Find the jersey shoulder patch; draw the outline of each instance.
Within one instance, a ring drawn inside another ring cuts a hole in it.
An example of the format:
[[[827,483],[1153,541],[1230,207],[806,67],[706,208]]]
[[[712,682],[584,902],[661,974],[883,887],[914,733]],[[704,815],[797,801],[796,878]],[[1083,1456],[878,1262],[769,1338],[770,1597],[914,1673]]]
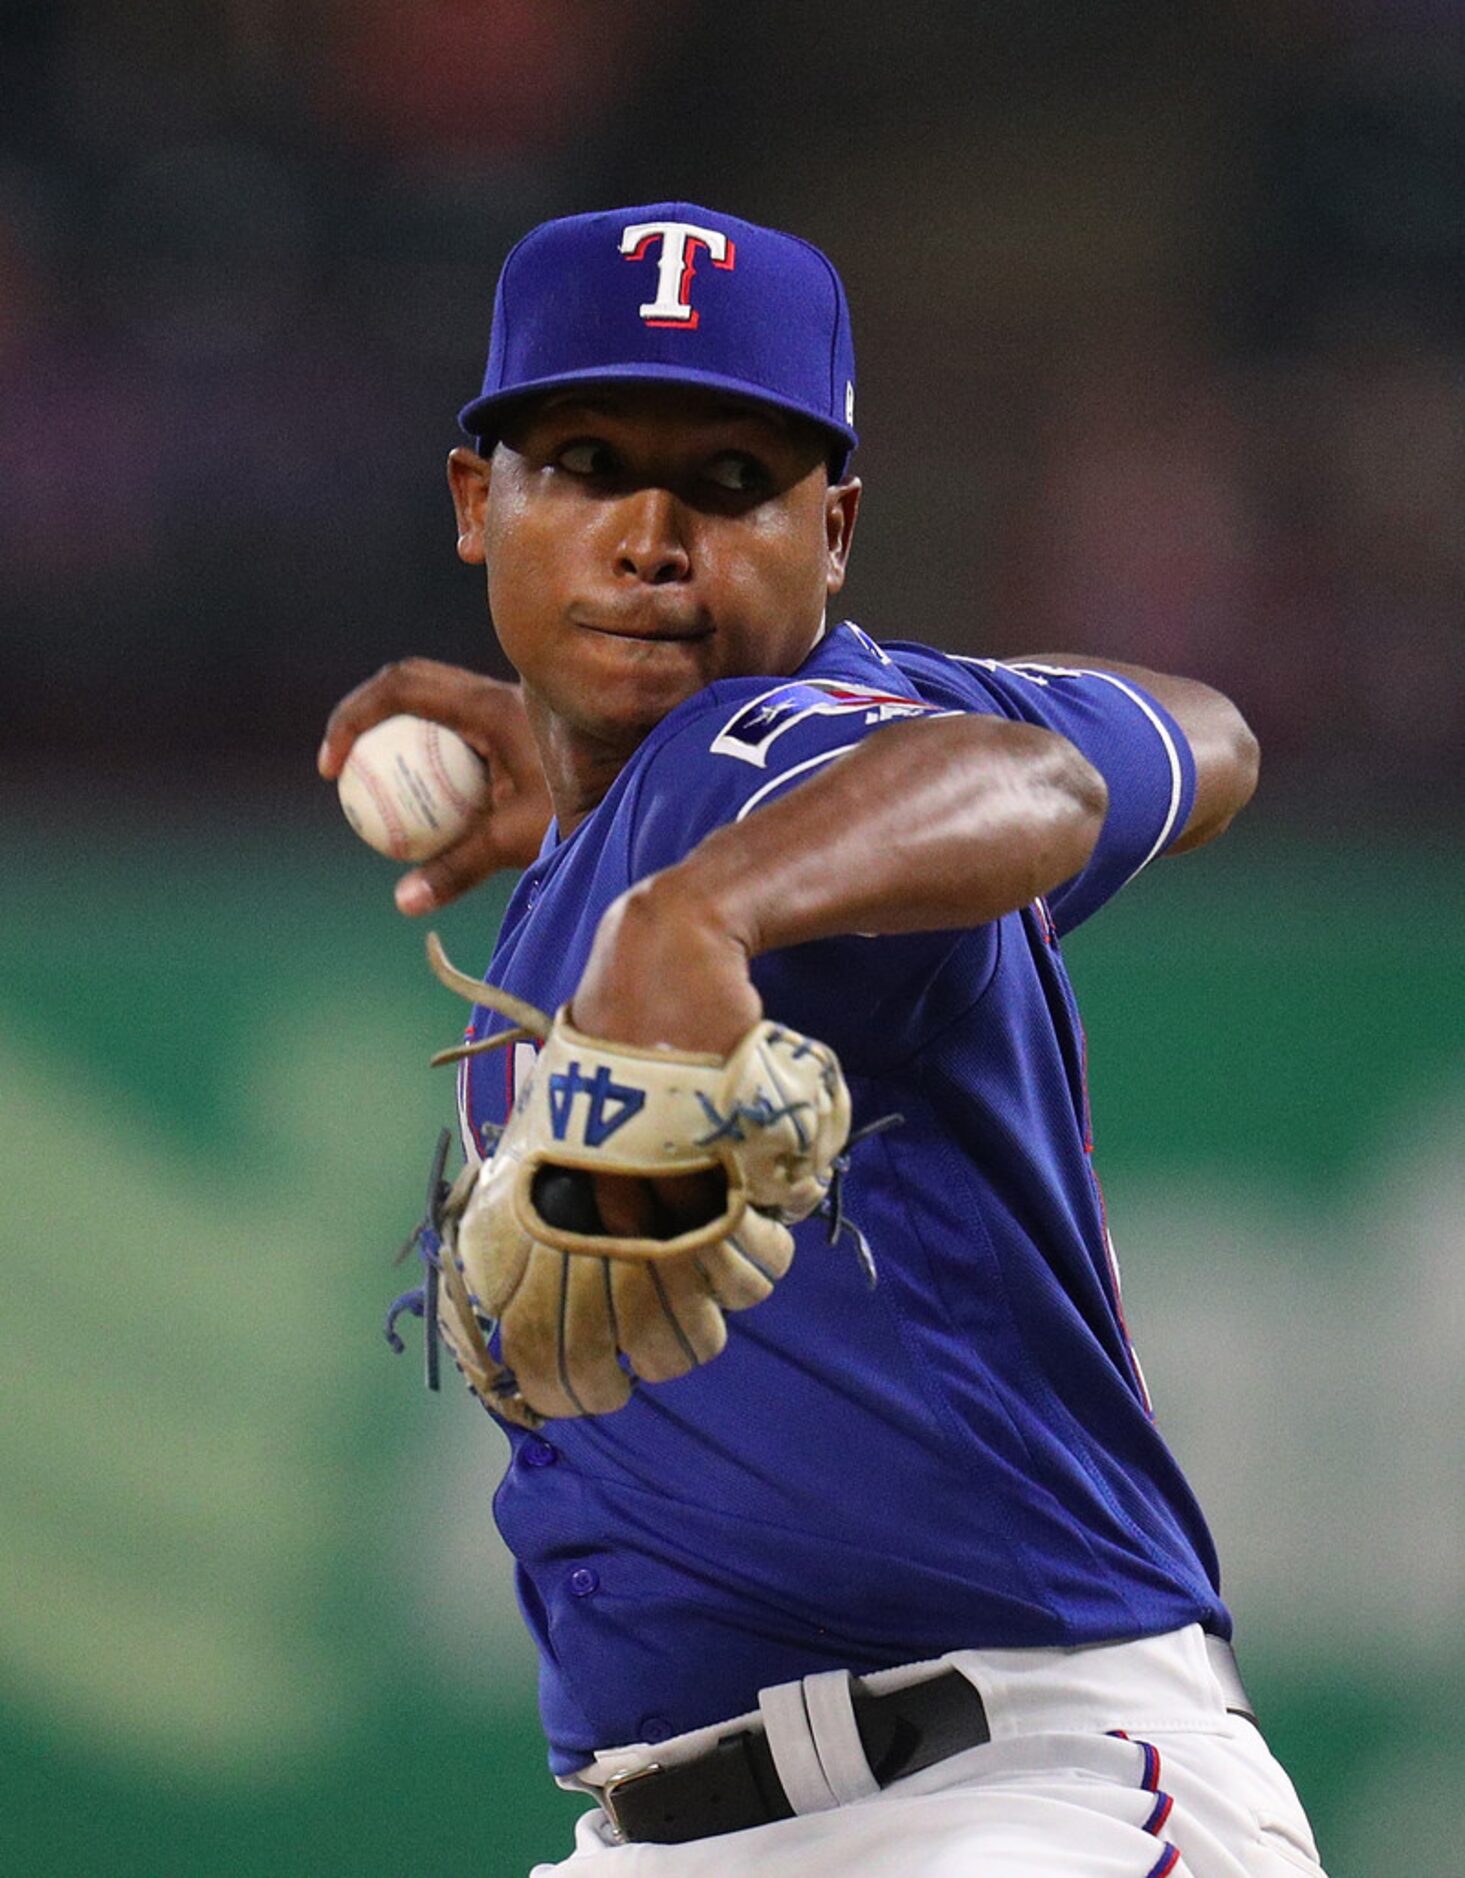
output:
[[[788,681],[747,701],[720,727],[710,746],[712,753],[765,767],[774,742],[799,723],[815,716],[859,714],[867,726],[917,715],[940,714],[942,708],[915,697],[840,679],[815,678]]]

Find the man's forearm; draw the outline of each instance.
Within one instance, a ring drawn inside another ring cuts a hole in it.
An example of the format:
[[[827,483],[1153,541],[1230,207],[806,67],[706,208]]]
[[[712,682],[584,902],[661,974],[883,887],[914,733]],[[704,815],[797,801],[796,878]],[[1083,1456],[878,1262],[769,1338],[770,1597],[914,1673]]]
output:
[[[1024,905],[1078,872],[1089,857],[1103,822],[1108,793],[1100,775],[1069,741],[1049,731],[988,716],[954,716],[889,725],[813,777],[741,822],[714,831],[682,862],[632,892],[647,899],[646,913],[707,918],[751,956],[841,933],[891,933],[976,926]]]

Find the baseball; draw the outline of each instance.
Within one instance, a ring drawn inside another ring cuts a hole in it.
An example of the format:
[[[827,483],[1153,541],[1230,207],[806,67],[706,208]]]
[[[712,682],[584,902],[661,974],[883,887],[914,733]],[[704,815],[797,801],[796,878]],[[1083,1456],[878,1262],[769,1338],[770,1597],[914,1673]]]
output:
[[[394,861],[415,863],[433,858],[459,838],[489,797],[490,779],[487,765],[459,736],[437,723],[411,715],[394,715],[362,734],[353,745],[337,783],[341,805],[349,823],[364,842]]]

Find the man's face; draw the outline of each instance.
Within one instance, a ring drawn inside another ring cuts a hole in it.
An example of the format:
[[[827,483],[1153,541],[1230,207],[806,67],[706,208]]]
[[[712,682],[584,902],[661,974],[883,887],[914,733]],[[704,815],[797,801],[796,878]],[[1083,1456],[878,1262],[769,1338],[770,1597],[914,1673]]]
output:
[[[517,418],[486,463],[468,451],[455,451],[449,471],[458,510],[461,558],[486,562],[491,613],[503,649],[523,679],[532,708],[572,745],[628,752],[676,705],[718,677],[791,673],[817,640],[827,598],[842,586],[860,485],[827,483],[824,438],[814,429],[758,405],[691,388],[635,386],[551,394]]]

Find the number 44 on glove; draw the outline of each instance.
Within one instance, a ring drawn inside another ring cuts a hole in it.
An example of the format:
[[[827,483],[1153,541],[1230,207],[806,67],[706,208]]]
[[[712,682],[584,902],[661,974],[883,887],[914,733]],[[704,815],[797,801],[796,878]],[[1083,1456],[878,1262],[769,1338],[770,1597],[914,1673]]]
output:
[[[626,1403],[633,1374],[649,1382],[669,1380],[716,1356],[726,1344],[724,1313],[761,1302],[788,1268],[795,1248],[789,1227],[823,1206],[850,1134],[850,1100],[839,1063],[829,1047],[767,1020],[752,1026],[727,1056],[628,1046],[584,1035],[570,1025],[563,1008],[552,1021],[534,1007],[456,971],[432,934],[427,955],[440,981],[473,1003],[507,1015],[514,1027],[469,1051],[531,1038],[542,1044],[505,1127],[485,1162],[464,1169],[440,1211],[436,1292],[437,1325],[470,1387],[499,1416],[532,1428],[547,1418],[603,1414]],[[602,1176],[644,1182],[715,1175],[716,1213],[693,1224],[648,1203],[641,1237],[605,1229],[594,1196]]]

